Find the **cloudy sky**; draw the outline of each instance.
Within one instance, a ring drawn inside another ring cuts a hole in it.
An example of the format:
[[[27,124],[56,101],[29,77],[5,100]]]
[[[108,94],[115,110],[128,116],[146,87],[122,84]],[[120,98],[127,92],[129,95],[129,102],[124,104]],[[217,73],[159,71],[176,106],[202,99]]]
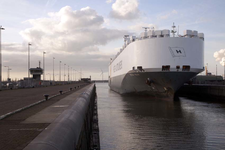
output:
[[[225,17],[224,0],[176,0],[172,1],[158,0],[85,0],[40,0],[36,1],[30,0],[0,0],[0,23],[6,30],[2,31],[2,52],[3,66],[8,66],[12,69],[10,75],[13,79],[27,77],[28,45],[28,41],[33,45],[30,47],[31,55],[31,67],[37,67],[39,61],[43,62],[43,52],[46,52],[45,56],[46,72],[46,79],[52,78],[53,62],[54,57],[56,79],[58,79],[59,69],[59,63],[61,60],[62,75],[65,67],[67,74],[68,68],[77,71],[76,78],[80,77],[78,71],[82,70],[82,77],[88,77],[91,75],[93,79],[101,79],[101,69],[104,73],[104,79],[107,79],[109,59],[116,54],[123,43],[123,35],[126,34],[138,35],[142,30],[142,26],[153,26],[157,29],[170,29],[173,22],[179,26],[181,35],[185,29],[196,30],[205,34],[205,65],[208,64],[209,71],[216,74],[216,64],[218,69],[218,74],[223,74],[223,62],[225,55]],[[7,79],[7,68],[3,67],[3,79]]]

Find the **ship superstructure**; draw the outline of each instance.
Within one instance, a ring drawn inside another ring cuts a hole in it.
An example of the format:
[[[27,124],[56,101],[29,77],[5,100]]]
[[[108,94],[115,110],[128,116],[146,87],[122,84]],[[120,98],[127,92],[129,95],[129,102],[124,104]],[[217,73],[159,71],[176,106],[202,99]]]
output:
[[[185,30],[183,35],[175,35],[175,26],[173,25],[173,30],[167,30],[169,29],[161,30],[148,30],[148,28],[145,28],[145,32],[141,33],[139,37],[124,35],[124,45],[113,59],[111,59],[109,67],[109,85],[111,89],[121,94],[128,93],[146,93],[156,95],[161,95],[171,97],[173,97],[175,92],[187,81],[196,75],[204,70],[204,34],[197,31],[191,30]]]

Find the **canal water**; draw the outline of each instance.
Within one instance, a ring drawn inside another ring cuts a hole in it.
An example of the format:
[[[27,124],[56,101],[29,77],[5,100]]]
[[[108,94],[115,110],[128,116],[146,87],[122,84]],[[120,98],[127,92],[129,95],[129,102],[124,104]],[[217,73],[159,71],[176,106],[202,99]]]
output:
[[[97,83],[98,109],[99,120],[100,138],[101,150],[137,150],[160,149],[225,149],[225,104],[221,103],[212,103],[196,101],[182,97],[175,101],[169,101],[143,96],[122,96],[110,90],[107,83]]]

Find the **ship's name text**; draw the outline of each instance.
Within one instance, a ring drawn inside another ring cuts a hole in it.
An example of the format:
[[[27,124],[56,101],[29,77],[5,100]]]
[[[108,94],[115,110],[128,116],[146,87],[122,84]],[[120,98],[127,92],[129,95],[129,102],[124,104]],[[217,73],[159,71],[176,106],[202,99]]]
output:
[[[115,65],[114,64],[113,71],[115,72],[122,69],[122,59],[120,62]]]

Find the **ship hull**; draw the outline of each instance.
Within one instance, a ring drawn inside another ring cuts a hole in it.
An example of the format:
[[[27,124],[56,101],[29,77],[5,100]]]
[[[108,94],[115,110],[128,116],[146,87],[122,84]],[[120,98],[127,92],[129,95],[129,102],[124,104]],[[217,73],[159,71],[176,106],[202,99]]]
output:
[[[169,37],[167,38],[149,38],[133,42],[128,45],[117,54],[114,59],[111,60],[109,67],[109,86],[112,90],[117,92],[121,94],[132,93],[144,93],[156,96],[161,96],[166,97],[173,98],[176,92],[184,83],[188,81],[193,77],[204,70],[204,42],[201,38]]]
[[[173,99],[176,92],[185,82],[189,81],[189,79],[197,75],[197,73],[195,72],[165,72],[146,72],[130,71],[129,73],[114,77],[109,80],[109,85],[110,89],[121,94],[132,94],[130,93],[137,94],[142,94],[149,95],[157,97],[164,97],[168,98]]]

